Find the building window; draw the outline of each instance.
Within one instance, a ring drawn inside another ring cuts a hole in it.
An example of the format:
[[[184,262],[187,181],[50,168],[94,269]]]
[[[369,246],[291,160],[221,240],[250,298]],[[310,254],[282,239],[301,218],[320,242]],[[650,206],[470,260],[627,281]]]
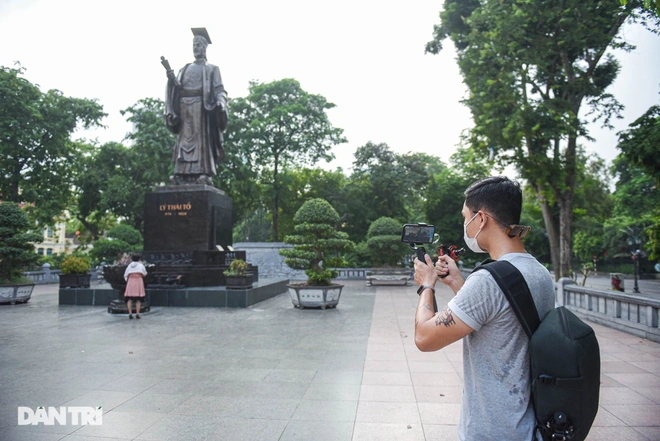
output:
[[[52,238],[53,236],[53,231],[51,227],[47,227],[47,236],[48,238]]]
[[[53,252],[53,249],[51,248],[47,248],[46,252],[47,256],[52,256]]]
[[[39,255],[43,255],[44,253],[44,248],[38,248],[37,253]]]

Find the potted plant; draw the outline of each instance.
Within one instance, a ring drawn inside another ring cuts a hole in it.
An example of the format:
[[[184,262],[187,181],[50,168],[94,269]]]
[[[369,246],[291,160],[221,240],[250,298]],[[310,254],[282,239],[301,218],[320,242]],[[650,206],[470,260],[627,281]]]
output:
[[[74,254],[75,255],[69,255],[64,258],[60,267],[61,271],[60,278],[60,288],[90,288],[90,276],[89,271],[91,264],[88,257]]]
[[[0,204],[0,303],[25,303],[30,299],[35,283],[31,280],[22,276],[25,268],[37,261],[39,256],[34,251],[33,243],[43,241],[42,234],[28,232],[29,224],[27,217],[18,205],[14,203],[5,202]]]
[[[355,244],[348,239],[348,235],[335,229],[340,219],[338,214],[331,204],[322,199],[315,198],[306,201],[296,213],[294,217],[294,235],[285,236],[284,242],[293,245],[293,249],[283,249],[279,251],[285,258],[285,263],[293,269],[304,270],[309,279],[305,282],[287,285],[292,302],[295,307],[320,307],[324,309],[328,307],[335,307],[338,303],[343,285],[330,282],[339,273],[335,270],[329,269],[337,259],[335,255],[339,252],[352,250]]]
[[[224,271],[227,289],[244,289],[251,288],[253,283],[253,276],[247,272],[248,270],[248,263],[241,259],[234,259],[230,265],[229,270]]]

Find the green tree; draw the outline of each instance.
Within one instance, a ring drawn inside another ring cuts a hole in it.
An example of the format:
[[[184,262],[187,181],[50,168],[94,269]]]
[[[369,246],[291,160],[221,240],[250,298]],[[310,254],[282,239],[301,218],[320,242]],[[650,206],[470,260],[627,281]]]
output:
[[[633,165],[625,154],[620,154],[614,161],[612,172],[617,179],[613,196],[613,205],[612,215],[605,223],[604,237],[605,245],[610,255],[629,253],[630,247],[627,243],[628,236],[627,231],[633,230],[642,232],[642,240],[645,249],[649,254],[650,259],[660,259],[660,252],[657,233],[660,215],[658,211],[660,206],[660,192],[653,176],[648,173],[646,168],[639,165]]]
[[[463,220],[461,213],[465,199],[464,192],[469,185],[478,180],[490,175],[490,167],[484,159],[479,157],[470,149],[460,148],[450,158],[450,167],[445,167],[431,177],[424,204],[424,212],[428,222],[436,226],[436,231],[440,237],[440,241],[446,245],[463,245]],[[468,254],[468,259],[475,258]]]
[[[111,264],[120,257],[123,253],[127,253],[135,251],[135,247],[122,240],[114,240],[102,238],[94,242],[93,247],[89,252],[90,257],[94,260],[95,264],[99,264],[102,262],[106,262],[107,264]]]
[[[135,247],[134,250],[137,250],[141,248],[143,243],[143,238],[141,234],[138,230],[131,226],[126,224],[121,224],[116,226],[115,226],[108,231],[107,237],[110,238],[123,241],[132,246]]]
[[[141,230],[143,226],[144,210],[144,194],[158,183],[144,179],[142,162],[148,162],[133,150],[118,142],[108,142],[95,149],[91,157],[87,158],[81,171],[76,180],[76,188],[79,189],[76,211],[78,219],[98,237],[100,233],[89,220],[89,216],[98,216],[108,212],[119,218],[125,218],[134,228]]]
[[[625,20],[649,19],[657,25],[658,20],[642,9],[639,0],[622,7],[614,0],[599,2],[584,2],[573,0],[563,2],[510,0],[504,1],[488,0],[478,1],[446,0],[439,25],[434,28],[434,39],[427,44],[427,52],[438,53],[445,38],[450,37],[458,50],[458,63],[471,95],[465,100],[472,112],[476,127],[471,131],[471,143],[484,156],[493,148],[500,164],[515,164],[522,176],[534,187],[542,206],[556,277],[568,275],[571,268],[573,219],[579,137],[587,136],[586,119],[579,116],[586,109],[594,119],[601,119],[605,126],[610,126],[610,118],[618,116],[621,106],[606,89],[615,79],[619,69],[618,62],[606,52],[612,48],[627,50],[634,48],[619,37],[619,31]],[[553,216],[553,202],[559,207],[558,230]]]
[[[29,222],[25,214],[17,204],[9,202],[0,203],[0,283],[6,283],[20,278],[23,272],[30,265],[38,260],[38,256],[34,251],[34,247],[32,242],[41,242],[44,237],[40,234],[28,232]]]
[[[244,163],[249,164],[258,172],[261,183],[271,188],[272,203],[273,241],[279,241],[279,224],[281,184],[280,179],[281,170],[291,167],[313,164],[322,159],[330,161],[333,157],[331,150],[332,146],[345,142],[341,129],[333,127],[328,118],[326,111],[336,106],[322,96],[308,93],[302,89],[299,82],[293,79],[284,79],[261,85],[257,81],[250,84],[248,96],[231,101],[231,118],[236,120],[227,142],[228,149],[245,158]]]
[[[406,254],[411,254],[409,246],[401,242],[402,223],[394,219],[386,217],[382,217],[377,219],[371,224],[367,233],[367,243],[371,257],[371,262],[377,266],[395,266],[400,263]]]
[[[286,169],[282,174],[282,190],[280,200],[281,213],[279,219],[279,234],[288,235],[293,233],[294,223],[293,218],[298,209],[309,199],[317,198],[328,201],[339,214],[341,222],[346,212],[346,206],[342,191],[348,180],[341,169],[330,171],[319,168],[304,168],[300,169]]]
[[[155,185],[168,182],[169,177],[173,172],[173,164],[172,153],[175,142],[175,137],[167,128],[163,118],[165,106],[163,100],[151,98],[139,99],[135,104],[119,112],[126,117],[126,121],[133,123],[133,130],[126,135],[125,140],[134,155],[133,159],[138,163],[134,165],[134,180],[138,182],[151,183]]]
[[[643,168],[649,176],[653,177],[656,181],[656,185],[660,188],[660,105],[656,105],[651,107],[647,112],[631,124],[629,129],[619,133],[619,140],[618,147],[631,165]]]
[[[285,238],[285,243],[294,245],[294,249],[283,249],[279,251],[285,258],[285,262],[290,268],[304,270],[309,279],[308,284],[313,285],[328,285],[331,279],[337,276],[337,271],[331,269],[337,262],[337,253],[351,251],[355,245],[349,240],[347,233],[335,230],[339,222],[339,215],[327,201],[320,199],[310,199],[303,204],[294,217],[296,225],[294,234]]]
[[[588,155],[581,149],[578,155],[578,165],[575,194],[574,223],[573,250],[575,256],[583,263],[591,262],[594,255],[601,255],[605,251],[604,236],[604,224],[612,215],[614,204],[613,198],[610,192],[609,186],[612,179],[604,160],[595,154]]]
[[[356,150],[353,171],[349,183],[345,186],[342,198],[345,202],[347,209],[346,221],[348,234],[356,241],[363,239],[371,223],[382,216],[395,219],[401,223],[423,221],[424,211],[423,207],[432,174],[446,167],[437,157],[419,153],[396,154],[387,144],[369,142]]]
[[[175,137],[167,130],[163,121],[164,103],[160,100],[147,98],[141,100],[121,112],[133,126],[133,131],[126,136],[127,146],[121,143],[111,142],[99,146],[87,146],[87,153],[78,167],[75,185],[78,195],[74,214],[96,238],[100,237],[99,225],[108,211],[118,218],[125,218],[129,224],[142,232],[144,217],[144,202],[145,194],[157,186],[168,181],[173,168],[171,155]]]
[[[643,7],[649,11],[653,13],[658,14],[658,11],[660,11],[660,0],[643,0]],[[625,6],[629,4],[629,0],[620,0],[620,3]]]
[[[74,174],[72,190],[73,194],[68,209],[70,216],[75,220],[67,227],[67,231],[80,231],[79,241],[85,244],[98,240],[106,230],[116,224],[116,217],[101,205],[102,191],[110,175],[107,171],[100,168],[101,163],[96,156],[102,150],[98,146],[81,141],[77,141],[77,149],[82,153],[74,165]]]
[[[52,223],[53,218],[60,216],[69,202],[73,177],[73,167],[81,154],[70,138],[76,128],[87,128],[101,126],[100,122],[105,115],[101,105],[94,100],[67,97],[57,90],[43,91],[23,77],[24,68],[9,68],[0,66],[0,152],[0,174],[3,178],[0,182],[0,195],[3,200],[26,204],[28,212],[43,225]]]

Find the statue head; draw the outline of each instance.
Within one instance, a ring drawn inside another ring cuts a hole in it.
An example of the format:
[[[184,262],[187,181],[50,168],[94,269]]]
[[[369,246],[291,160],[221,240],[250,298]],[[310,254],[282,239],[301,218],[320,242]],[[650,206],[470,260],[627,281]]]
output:
[[[208,44],[212,44],[206,28],[191,28],[194,35],[193,44],[193,52],[196,59],[202,59],[206,60],[206,49]]]

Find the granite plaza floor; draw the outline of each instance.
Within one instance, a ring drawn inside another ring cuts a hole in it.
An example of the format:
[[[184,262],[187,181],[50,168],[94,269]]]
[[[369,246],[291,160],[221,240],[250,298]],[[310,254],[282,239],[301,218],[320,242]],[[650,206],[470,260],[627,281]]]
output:
[[[294,310],[287,293],[245,309],[183,308],[154,308],[139,320],[128,320],[127,315],[110,315],[104,307],[57,306],[57,286],[38,286],[28,305],[0,306],[0,441],[51,441],[156,440],[160,441],[241,440],[278,441],[455,440],[462,388],[462,358],[460,342],[435,353],[419,353],[413,342],[413,318],[417,297],[412,287],[367,287],[357,282],[347,282],[337,310]],[[588,440],[660,441],[660,344],[594,324],[602,350],[602,383],[599,413]],[[102,426],[57,425],[17,426],[18,406],[103,406]],[[452,293],[445,287],[439,290],[438,303],[445,305]]]

